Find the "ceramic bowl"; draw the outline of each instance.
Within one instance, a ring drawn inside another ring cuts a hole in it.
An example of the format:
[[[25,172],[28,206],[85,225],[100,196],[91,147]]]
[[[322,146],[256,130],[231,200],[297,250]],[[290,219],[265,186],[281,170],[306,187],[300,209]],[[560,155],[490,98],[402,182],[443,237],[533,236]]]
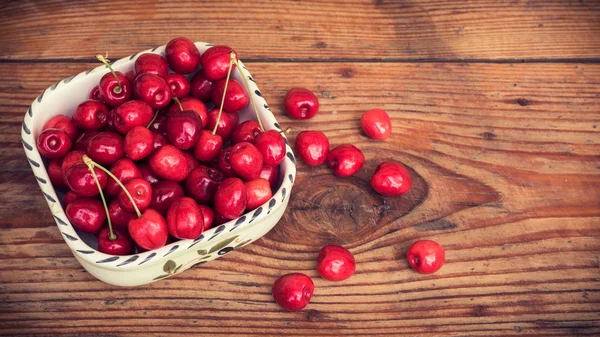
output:
[[[60,232],[76,258],[86,270],[100,280],[110,284],[121,286],[134,286],[146,284],[172,276],[199,264],[213,260],[260,238],[275,226],[282,216],[288,204],[296,172],[295,158],[286,138],[287,155],[280,165],[279,180],[278,186],[271,199],[260,207],[226,223],[210,229],[194,240],[181,240],[167,245],[159,249],[128,256],[115,256],[102,253],[98,251],[95,237],[78,231],[70,223],[64,212],[62,203],[63,193],[54,189],[50,182],[45,166],[48,161],[40,156],[36,146],[36,141],[44,125],[49,119],[58,114],[72,115],[77,106],[87,98],[92,88],[98,84],[100,79],[108,70],[103,64],[95,68],[70,77],[55,84],[48,88],[38,96],[27,110],[22,127],[22,140],[26,155]],[[280,131],[280,127],[246,68],[241,61],[240,66],[232,73],[232,77],[243,84],[242,75],[249,79],[250,90],[262,121],[266,130],[274,129]],[[125,73],[132,70],[136,58],[143,53],[154,53],[164,55],[165,46],[161,46],[112,62],[113,69]],[[239,115],[241,121],[255,118],[254,111],[250,103]],[[196,45],[202,53],[213,45],[196,41]]]

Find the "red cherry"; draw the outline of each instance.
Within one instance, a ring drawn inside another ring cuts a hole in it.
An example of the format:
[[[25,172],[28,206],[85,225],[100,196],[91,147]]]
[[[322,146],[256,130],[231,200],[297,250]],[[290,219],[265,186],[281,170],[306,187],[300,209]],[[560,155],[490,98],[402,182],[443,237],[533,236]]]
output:
[[[180,74],[171,73],[167,75],[166,79],[165,79],[171,91],[171,96],[173,97],[182,98],[188,96],[190,93],[190,84],[186,77]]]
[[[204,166],[200,166],[189,173],[189,175],[185,181],[185,188],[189,196],[199,203],[204,204],[208,204],[212,203],[216,191],[218,187],[222,182],[224,178],[222,173],[215,169]]]
[[[423,240],[413,243],[409,248],[407,254],[407,260],[412,268],[419,273],[424,274],[429,274],[434,273],[442,267],[445,261],[445,250],[439,243],[429,240]]]
[[[60,129],[46,129],[39,135],[37,143],[37,148],[41,155],[49,159],[56,159],[64,157],[70,151],[72,146],[72,142],[68,134],[64,131]]]
[[[248,142],[253,143],[256,136],[262,133],[259,123],[253,120],[248,120],[243,122],[236,126],[231,136],[231,140],[232,144],[236,144],[242,142]]]
[[[166,135],[166,127],[168,115],[164,113],[159,113],[156,117],[152,123],[149,128],[151,131],[165,135]]]
[[[48,129],[59,129],[64,131],[68,134],[71,141],[75,141],[79,135],[79,130],[72,119],[70,117],[63,115],[57,115],[53,117],[47,122],[46,122],[41,131]]]
[[[292,88],[287,93],[284,99],[285,109],[287,113],[291,118],[298,119],[308,119],[315,116],[319,109],[319,102],[317,96],[311,91],[305,88]]]
[[[130,159],[126,158],[122,158],[116,162],[110,167],[110,171],[120,182],[124,184],[134,178],[142,178],[141,173],[135,163]],[[113,196],[117,196],[121,193],[122,189],[112,177],[108,177],[107,187],[106,189],[109,194]]]
[[[308,304],[314,291],[314,284],[310,277],[301,273],[291,273],[282,276],[275,281],[272,288],[272,295],[277,304],[286,309],[291,310],[301,310]]]
[[[112,223],[113,229],[117,228],[127,230],[129,222],[132,220],[137,219],[137,215],[134,213],[124,211],[120,205],[118,199],[114,198],[110,203],[108,207],[109,215]]]
[[[149,53],[144,53],[137,58],[134,64],[134,73],[136,76],[145,73],[150,73],[166,79],[169,70],[167,60],[161,56],[157,54]]]
[[[258,178],[262,169],[263,163],[263,157],[258,149],[253,144],[246,142],[243,142],[236,144],[232,147],[229,161],[234,172],[239,176],[246,180],[252,180]]]
[[[286,153],[286,144],[284,139],[282,135],[278,132],[274,130],[268,130],[256,136],[253,143],[262,155],[264,163],[268,165],[275,166],[282,162],[284,160]]]
[[[409,172],[404,166],[399,163],[393,162],[383,162],[378,165],[372,178],[370,183],[374,190],[378,193],[385,196],[399,196],[408,192],[411,187],[411,180]]]
[[[262,178],[268,181],[272,190],[274,190],[275,189],[279,179],[279,166],[277,166],[263,165],[263,167],[260,174],[260,178]]]
[[[168,231],[165,219],[156,211],[152,209],[147,209],[140,218],[130,221],[128,228],[129,230],[129,234],[137,245],[147,250],[157,249],[164,246],[166,244],[168,237]]]
[[[186,159],[188,164],[188,168],[189,172],[190,172],[195,169],[201,165],[194,157],[193,155],[187,152],[185,152],[183,153]]]
[[[139,210],[142,212],[149,207],[152,200],[152,188],[149,182],[141,178],[133,178],[123,185],[130,194]],[[124,191],[121,191],[117,197],[120,205],[123,210],[129,212],[134,212],[135,209],[131,201]]]
[[[204,71],[199,71],[192,80],[190,84],[191,89],[190,91],[192,96],[200,100],[205,102],[211,100],[211,95],[213,84],[213,82],[209,81],[204,75]]]
[[[352,254],[344,247],[336,245],[327,245],[321,248],[318,258],[317,272],[325,279],[332,281],[341,281],[347,279],[354,274],[356,267],[356,263]]]
[[[210,131],[206,130],[202,130],[199,137],[197,142],[194,148],[194,154],[195,158],[202,162],[207,163],[211,162],[216,159],[221,151],[223,144],[223,140],[221,136],[217,134],[213,135]]]
[[[215,212],[214,217],[213,225],[216,226],[218,226],[222,224],[226,223],[231,220],[224,217],[224,216],[217,212]]]
[[[127,156],[132,160],[137,161],[142,159],[148,156],[154,149],[154,136],[153,132],[146,128],[142,126],[136,126],[127,132],[124,141],[124,151]]]
[[[230,161],[232,147],[230,146],[221,151],[221,152],[218,159],[217,166],[219,170],[219,171],[223,173],[224,177],[234,177],[238,175],[235,172],[232,168]]]
[[[98,187],[91,172],[85,163],[78,163],[71,166],[66,172],[65,177],[66,177],[65,181],[67,186],[76,194],[80,197],[91,197],[99,194]],[[107,176],[105,172],[97,168],[93,168],[102,189],[106,188],[107,182]]]
[[[205,231],[209,230],[212,226],[215,218],[215,214],[212,208],[202,204],[198,204],[199,207],[203,214],[204,218],[203,222],[204,226],[203,231]]]
[[[181,239],[196,239],[203,232],[204,226],[204,216],[198,204],[192,199],[187,197],[183,197],[173,202],[169,208],[166,219],[169,233],[176,238]]]
[[[172,145],[166,145],[155,151],[150,157],[149,163],[152,170],[157,176],[164,179],[178,182],[183,180],[187,177],[189,168],[185,157],[180,149]]]
[[[63,179],[62,166],[63,158],[58,159],[54,159],[50,161],[47,167],[47,171],[50,181],[55,188],[65,188],[66,186]]]
[[[116,111],[116,108],[111,108],[113,109],[110,109],[107,115],[107,129],[110,131],[117,131],[114,124]]]
[[[332,169],[334,174],[341,177],[351,176],[360,170],[364,163],[365,159],[361,151],[353,145],[347,144],[343,144],[332,149],[329,153],[327,159],[328,166]]]
[[[153,136],[152,134],[153,140],[153,150],[155,151],[166,145],[170,144],[170,143],[167,137],[159,133],[153,132]]]
[[[365,134],[371,138],[379,140],[383,140],[387,138],[391,135],[392,129],[391,121],[389,116],[384,110],[380,109],[373,109],[364,113],[361,118],[361,126]]]
[[[216,81],[226,79],[229,70],[231,57],[229,52],[233,52],[237,60],[239,60],[236,52],[231,48],[227,46],[212,46],[203,53],[200,60],[206,78],[211,81]],[[232,73],[235,69],[236,65],[234,62],[231,66]]]
[[[184,191],[182,187],[177,183],[172,181],[160,181],[152,185],[152,197],[150,207],[155,210],[164,215],[166,215],[169,208],[173,202],[183,197],[184,197]]]
[[[219,119],[219,123],[217,128],[216,133],[222,137],[223,141],[228,141],[235,127],[234,122],[229,115],[223,110]],[[217,123],[218,115],[219,111],[218,109],[214,109],[208,112],[208,120],[205,129],[212,131]]]
[[[198,49],[192,41],[183,37],[179,37],[170,41],[165,48],[166,58],[171,69],[177,73],[186,74],[194,72],[198,66],[200,61],[200,53]]]
[[[142,179],[148,181],[151,185],[156,183],[159,181],[159,177],[153,172],[148,163],[142,163],[138,165],[138,168],[141,174]]]
[[[96,100],[101,101],[100,94],[100,90],[99,86],[95,86],[90,92],[88,96],[88,99]]]
[[[224,180],[218,187],[214,197],[214,206],[217,213],[222,215],[225,218],[230,220],[238,217],[242,215],[247,205],[247,195],[245,186],[242,180],[238,178],[232,177]]]
[[[110,72],[106,73],[101,79],[99,84],[100,98],[103,101],[109,106],[116,107],[131,99],[132,95],[132,91],[131,83],[127,77],[119,71],[114,71],[119,81],[117,81],[114,75]]]
[[[89,141],[98,134],[100,133],[99,131],[95,130],[89,130],[91,131],[86,131],[82,133],[81,134],[75,141],[72,148],[73,150],[82,151],[86,151],[89,145]]]
[[[247,194],[247,205],[246,209],[251,210],[255,209],[267,202],[272,196],[272,192],[270,186],[270,184],[268,180],[261,178],[260,178],[246,182],[245,183]]]
[[[227,112],[227,114],[230,118],[232,121],[233,127],[234,125],[234,131],[235,129],[239,123],[239,115],[236,113]]]
[[[309,166],[317,166],[323,164],[327,158],[329,151],[329,147],[330,147],[328,139],[325,134],[319,131],[302,131],[296,136],[295,145],[296,154]]]
[[[125,157],[124,144],[124,138],[120,134],[110,131],[106,131],[100,133],[92,138],[89,142],[87,150],[87,153],[90,158],[101,165],[107,166],[111,165],[120,159]]]
[[[137,98],[145,102],[153,108],[162,108],[167,106],[171,100],[171,90],[165,79],[156,75],[149,73],[144,73],[137,76],[134,82],[134,90]]]
[[[167,122],[167,137],[171,143],[181,149],[188,149],[195,145],[200,135],[200,131],[202,130],[201,124],[202,124],[201,120],[197,113],[193,111],[188,110],[186,111],[179,111],[169,114]]]
[[[180,103],[183,110],[179,107],[179,104],[172,104],[169,110],[170,115],[175,112],[187,110],[191,110],[196,112],[200,118],[202,122],[202,128],[206,128],[205,127],[208,121],[207,112],[207,108],[205,104],[201,101],[195,98],[191,97],[186,97],[181,99]]]
[[[65,193],[64,201],[63,199],[63,204],[65,208],[71,203],[75,200],[79,199],[79,197],[72,191],[70,190]]]
[[[66,185],[66,173],[68,170],[70,168],[74,165],[78,163],[83,163],[83,155],[85,155],[84,151],[75,150],[70,152],[64,157],[62,161],[61,168],[63,179],[63,183],[64,181]]]
[[[154,116],[154,113],[151,106],[142,101],[136,100],[133,100],[126,102],[117,108],[114,113],[114,126],[117,131],[122,134],[126,134],[131,129],[136,126],[147,126]]]
[[[233,113],[237,113],[248,105],[249,97],[244,88],[237,80],[230,79],[227,88],[223,105],[223,110]],[[221,106],[226,80],[220,80],[214,84],[212,93],[211,94],[211,99],[217,108]]]
[[[87,198],[79,198],[68,204],[65,211],[67,217],[72,225],[76,228],[87,233],[95,233],[99,231],[106,219],[106,215],[103,204],[99,200]]]
[[[108,108],[106,105],[99,101],[95,100],[88,100],[78,105],[73,115],[73,121],[78,128],[82,130],[98,130],[103,128],[107,124]]]
[[[109,228],[105,226],[98,234],[98,251],[107,254],[120,256],[132,254],[134,250],[133,243],[128,233],[115,228],[113,228],[113,234],[117,237],[112,241],[109,236],[110,236]]]

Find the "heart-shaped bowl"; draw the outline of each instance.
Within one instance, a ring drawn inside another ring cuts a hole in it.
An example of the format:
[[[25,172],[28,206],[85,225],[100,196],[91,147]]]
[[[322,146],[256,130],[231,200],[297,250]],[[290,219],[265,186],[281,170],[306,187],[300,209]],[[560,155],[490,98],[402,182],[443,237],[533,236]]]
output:
[[[100,280],[110,284],[121,286],[133,286],[146,284],[172,276],[195,266],[215,259],[260,238],[272,229],[282,217],[288,204],[296,173],[295,158],[287,139],[283,134],[286,144],[286,157],[279,167],[279,181],[271,199],[261,206],[235,219],[206,231],[199,238],[176,241],[158,249],[128,256],[115,256],[102,253],[97,250],[97,241],[95,236],[78,231],[71,224],[65,214],[63,205],[64,191],[54,189],[50,181],[46,168],[48,160],[42,157],[38,151],[36,143],[44,125],[49,119],[58,114],[71,115],[79,104],[87,99],[90,92],[99,82],[101,78],[109,70],[102,65],[62,80],[48,88],[36,98],[26,112],[22,127],[22,141],[27,158],[60,232],[75,257],[86,270]],[[247,77],[252,96],[265,129],[281,131],[280,127],[253,79],[241,61],[230,76],[243,84],[242,76]],[[164,45],[115,61],[111,64],[114,69],[123,73],[132,71],[136,58],[144,53],[166,54]],[[255,113],[251,103],[239,113],[240,122],[255,118]],[[213,45],[197,41],[196,44],[201,53]]]

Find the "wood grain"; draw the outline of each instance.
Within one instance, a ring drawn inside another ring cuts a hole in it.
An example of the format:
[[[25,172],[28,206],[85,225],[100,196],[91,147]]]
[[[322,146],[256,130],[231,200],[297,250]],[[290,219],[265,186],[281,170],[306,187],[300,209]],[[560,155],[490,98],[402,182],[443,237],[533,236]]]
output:
[[[0,336],[175,336],[190,335],[282,336],[374,336],[591,336],[600,334],[600,127],[599,64],[353,63],[252,63],[247,65],[282,126],[292,126],[291,142],[299,131],[312,128],[326,132],[332,145],[350,142],[361,148],[367,158],[363,171],[350,178],[334,178],[326,167],[310,168],[301,163],[288,210],[277,227],[255,244],[169,279],[138,288],[118,288],[101,283],[82,270],[61,238],[23,155],[19,139],[22,118],[29,104],[42,90],[61,79],[94,66],[86,63],[0,63],[0,182],[0,303]],[[312,276],[316,286],[314,297],[305,311],[284,312],[271,300],[270,287],[277,276],[297,270]],[[381,198],[367,184],[378,161],[398,160],[409,167],[415,187],[401,198]],[[347,245],[358,261],[357,273],[347,281],[334,283],[323,280],[315,272],[316,257],[321,246],[328,243]],[[410,243],[423,238],[436,240],[446,248],[447,264],[435,275],[420,275],[411,270],[403,257]],[[291,86],[305,86],[317,92],[322,105],[320,113],[310,121],[290,120],[282,111],[282,97]],[[393,136],[383,143],[368,139],[359,132],[359,115],[373,107],[385,108],[393,118]]]
[[[433,1],[354,0],[350,1],[286,1],[279,0],[243,1],[226,4],[203,1],[145,1],[143,7],[131,1],[55,1],[5,1],[0,4],[1,29],[0,59],[21,60],[59,59],[92,60],[95,54],[108,50],[113,57],[122,57],[166,43],[173,37],[184,35],[195,40],[229,45],[237,50],[244,59],[308,60],[313,59],[375,59],[398,60],[433,59],[474,59],[483,60],[518,59],[600,59],[600,2],[595,0]]]

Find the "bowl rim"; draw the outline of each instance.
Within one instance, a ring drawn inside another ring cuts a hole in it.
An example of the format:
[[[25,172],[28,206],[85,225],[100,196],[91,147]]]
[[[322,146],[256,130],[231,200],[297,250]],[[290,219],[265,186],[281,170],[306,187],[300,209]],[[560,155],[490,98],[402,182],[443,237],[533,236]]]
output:
[[[99,66],[64,79],[45,89],[32,103],[28,108],[23,121],[21,133],[21,139],[25,154],[40,188],[46,200],[58,228],[67,244],[75,255],[89,263],[105,269],[125,271],[139,269],[155,264],[162,259],[154,257],[166,257],[181,248],[189,249],[208,237],[207,242],[224,233],[228,238],[261,223],[262,219],[268,217],[272,210],[280,207],[285,204],[285,198],[289,198],[296,176],[296,164],[295,157],[285,132],[281,132],[286,144],[286,156],[280,165],[279,186],[277,190],[267,202],[255,209],[247,212],[237,218],[205,231],[196,239],[180,239],[157,249],[135,254],[120,256],[105,254],[89,246],[78,234],[66,216],[64,209],[48,176],[47,171],[36,145],[37,143],[30,125],[36,118],[36,113],[43,104],[44,95],[51,95],[60,84],[74,86],[86,76],[93,74],[99,76],[100,71],[103,75],[109,71],[103,64]],[[265,130],[283,131],[261,93],[255,81],[241,60],[238,65],[232,73],[232,78],[245,76],[253,98]],[[164,56],[165,45],[157,47],[145,50],[111,62],[112,67],[123,66],[127,64],[133,64],[138,56],[147,53],[158,54]],[[201,42],[194,42],[199,49],[205,49],[215,45],[209,43]],[[263,211],[266,206],[269,212]],[[248,90],[244,84],[244,91]],[[251,99],[249,105],[253,104]]]

